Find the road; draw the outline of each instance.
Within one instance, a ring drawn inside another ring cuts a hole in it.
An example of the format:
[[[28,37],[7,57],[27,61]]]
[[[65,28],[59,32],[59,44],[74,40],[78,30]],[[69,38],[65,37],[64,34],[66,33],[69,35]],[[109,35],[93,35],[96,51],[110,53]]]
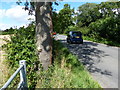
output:
[[[68,44],[66,41],[66,36],[62,35],[56,35],[55,38],[56,40],[60,40],[73,54],[78,56],[79,61],[82,62],[93,77],[103,88],[118,88],[118,49],[120,49],[120,48],[116,47],[106,46],[108,45],[93,42],[84,40],[84,43],[82,44]]]

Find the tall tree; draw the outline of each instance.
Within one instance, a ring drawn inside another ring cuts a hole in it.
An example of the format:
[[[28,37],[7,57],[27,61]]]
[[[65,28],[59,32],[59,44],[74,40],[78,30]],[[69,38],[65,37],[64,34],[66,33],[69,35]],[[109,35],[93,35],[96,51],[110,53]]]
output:
[[[78,7],[78,11],[77,20],[77,25],[81,27],[82,26],[87,26],[92,22],[94,21],[94,16],[95,18],[96,9],[94,12],[93,8],[97,7],[97,4],[93,3],[85,3],[87,4],[83,4],[83,5]],[[99,13],[98,10],[97,13]],[[91,11],[92,11],[92,12],[91,13]]]
[[[120,42],[119,36],[120,34],[120,24],[119,26],[120,22],[120,17],[119,19],[120,15],[119,9],[120,5],[120,2],[102,2],[102,3],[98,5],[98,9],[99,7],[100,12],[102,15],[102,17],[98,20],[94,22],[93,22],[89,25],[90,31],[90,32],[88,33],[93,34],[89,36],[94,36],[96,38],[101,37],[106,39],[111,40],[115,42],[116,40],[116,42]]]
[[[102,16],[103,17],[105,18],[111,16],[113,17],[117,15],[119,15],[120,11],[119,13],[120,1],[118,2],[102,2],[102,3],[98,5],[100,12],[101,10]]]
[[[72,17],[74,13],[74,9],[71,9],[69,4],[65,4],[63,9],[60,10],[58,14],[54,12],[53,13],[53,20],[54,30],[59,33],[64,33],[65,29],[69,27],[67,26],[74,25],[72,18],[74,17]]]
[[[51,35],[52,29],[52,21],[50,11],[51,13],[51,3],[49,2],[37,2],[36,5],[35,18],[36,16],[36,41],[37,51],[39,59],[39,60],[42,64],[44,69],[46,70],[51,63],[52,61],[52,39]]]
[[[31,2],[26,1],[25,6],[25,10],[29,10],[29,14],[32,15],[34,10],[35,10],[36,26],[36,45],[37,49],[36,51],[38,55],[38,58],[42,65],[44,70],[47,70],[52,61],[52,33],[51,35],[52,31],[52,26],[51,11],[52,10],[51,7],[52,3],[50,2],[45,1],[47,2],[35,2],[35,0],[31,0]],[[17,4],[18,2],[18,4],[22,3],[21,0],[18,0]]]

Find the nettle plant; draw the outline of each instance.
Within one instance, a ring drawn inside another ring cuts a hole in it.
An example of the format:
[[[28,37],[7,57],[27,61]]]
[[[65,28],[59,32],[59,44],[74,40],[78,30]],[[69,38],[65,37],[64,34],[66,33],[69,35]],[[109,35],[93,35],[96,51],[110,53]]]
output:
[[[10,41],[5,45],[7,54],[8,54],[7,56],[7,60],[9,63],[9,64],[12,68],[12,69],[16,70],[19,66],[19,61],[22,60],[26,60],[27,64],[27,76],[28,80],[29,84],[28,82],[28,87],[33,87],[31,88],[35,87],[35,86],[37,82],[37,76],[36,72],[37,73],[39,65],[40,65],[39,62],[37,58],[37,56],[35,52],[36,52],[35,49],[36,51],[35,40],[35,26],[32,24],[27,27],[28,28],[22,27],[15,31],[13,36],[11,36],[11,41]],[[14,82],[18,80],[17,78]],[[14,86],[15,84],[16,83],[12,84]]]

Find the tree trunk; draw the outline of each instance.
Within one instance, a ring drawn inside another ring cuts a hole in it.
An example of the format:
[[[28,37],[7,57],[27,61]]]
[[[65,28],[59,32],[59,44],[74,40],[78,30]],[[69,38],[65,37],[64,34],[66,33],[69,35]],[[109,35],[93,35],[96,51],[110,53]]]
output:
[[[51,36],[52,30],[52,21],[50,12],[51,6],[50,2],[37,2],[36,5],[36,10],[35,15],[36,13],[35,17],[36,15],[36,40],[37,52],[39,60],[40,61],[42,65],[44,70],[47,70],[49,65],[51,64],[52,60],[52,34]]]

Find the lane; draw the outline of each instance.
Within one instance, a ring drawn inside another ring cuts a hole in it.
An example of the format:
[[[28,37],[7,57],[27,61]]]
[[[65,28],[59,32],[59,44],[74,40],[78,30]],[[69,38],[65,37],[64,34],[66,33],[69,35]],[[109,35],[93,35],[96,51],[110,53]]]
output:
[[[93,42],[84,40],[84,43],[82,44],[68,44],[66,41],[66,36],[62,35],[56,35],[55,38],[56,40],[60,40],[66,47],[68,47],[71,52],[75,55],[77,55],[79,59],[91,74],[93,77],[93,78],[97,80],[103,88],[118,88],[118,47],[114,47],[108,46],[107,45]]]

